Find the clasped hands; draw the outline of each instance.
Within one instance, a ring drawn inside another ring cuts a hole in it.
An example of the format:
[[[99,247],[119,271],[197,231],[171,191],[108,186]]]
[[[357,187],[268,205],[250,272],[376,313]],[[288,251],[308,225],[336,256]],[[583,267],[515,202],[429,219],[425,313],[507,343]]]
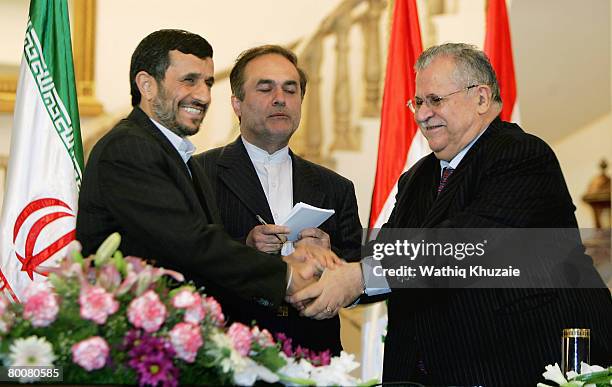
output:
[[[295,251],[282,259],[288,264],[288,277],[289,285],[286,300],[299,310],[302,315],[316,319],[323,319],[330,318],[336,315],[341,307],[349,305],[361,294],[363,289],[360,263],[347,263],[330,250],[330,235],[317,228],[308,228],[301,231],[298,237],[298,241],[294,243]],[[249,233],[246,239],[246,244],[266,253],[276,253],[280,251],[290,231],[288,227],[270,224],[256,226]]]
[[[291,267],[293,272],[291,282],[287,292],[286,301],[292,304],[304,316],[320,320],[333,317],[338,313],[339,309],[352,303],[362,292],[363,288],[360,264],[356,262],[348,263],[337,257],[331,250],[311,245],[304,245],[296,248],[295,253],[283,258]],[[317,274],[321,274],[319,279]]]

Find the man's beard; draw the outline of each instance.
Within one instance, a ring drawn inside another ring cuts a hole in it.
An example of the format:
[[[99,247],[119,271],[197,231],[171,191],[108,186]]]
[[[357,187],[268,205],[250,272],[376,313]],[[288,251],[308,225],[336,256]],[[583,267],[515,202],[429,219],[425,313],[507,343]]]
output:
[[[157,118],[162,125],[174,133],[181,137],[190,136],[196,134],[199,130],[199,125],[195,129],[179,124],[176,118],[176,113],[171,106],[171,102],[166,97],[164,89],[161,87],[159,94],[152,103],[152,108]]]

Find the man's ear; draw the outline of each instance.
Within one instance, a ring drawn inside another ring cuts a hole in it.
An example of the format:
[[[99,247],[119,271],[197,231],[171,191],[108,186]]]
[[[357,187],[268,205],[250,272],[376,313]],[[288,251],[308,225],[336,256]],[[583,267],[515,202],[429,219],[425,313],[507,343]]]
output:
[[[231,101],[232,107],[235,113],[239,120],[240,122],[241,116],[241,104],[242,102],[237,96],[233,95],[231,97]]]
[[[487,112],[491,106],[492,100],[492,95],[491,88],[487,85],[478,85],[476,91],[477,89],[477,94],[478,102],[477,111],[482,114]]]
[[[136,74],[135,81],[138,88],[141,94],[143,99],[147,101],[151,101],[157,94],[157,81],[149,74],[145,71],[141,71]]]

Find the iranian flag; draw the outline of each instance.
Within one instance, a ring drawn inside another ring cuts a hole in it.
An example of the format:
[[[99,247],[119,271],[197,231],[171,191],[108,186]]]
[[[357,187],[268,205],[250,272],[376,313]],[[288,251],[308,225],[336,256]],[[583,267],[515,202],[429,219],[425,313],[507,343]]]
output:
[[[489,0],[488,3],[486,19],[486,31],[484,49],[496,73],[497,78],[503,103],[502,110],[500,114],[502,120],[519,123],[520,118],[517,95],[510,27],[509,22],[506,4],[506,0]]]
[[[427,142],[419,130],[412,113],[407,106],[407,101],[415,97],[415,76],[414,65],[422,50],[421,37],[416,0],[395,0],[389,47],[382,107],[377,164],[371,207],[369,224],[371,231],[370,238],[374,238],[377,230],[386,222],[394,207],[399,177],[418,160],[430,152]],[[387,324],[386,309],[384,303],[376,303],[366,309],[362,331],[362,380],[369,380],[375,378],[381,381],[384,349],[383,339]]]
[[[0,223],[0,292],[17,302],[22,297],[25,287],[33,281],[46,281],[45,267],[54,266],[65,251],[66,246],[75,238],[75,230],[78,194],[82,176],[83,158],[71,44],[69,19],[66,0],[31,0],[15,106],[5,194]]]

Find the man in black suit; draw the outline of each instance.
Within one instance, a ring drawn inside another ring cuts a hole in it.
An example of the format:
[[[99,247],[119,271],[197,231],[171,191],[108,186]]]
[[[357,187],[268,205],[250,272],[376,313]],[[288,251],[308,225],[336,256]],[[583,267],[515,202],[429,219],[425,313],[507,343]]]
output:
[[[319,227],[300,230],[299,238],[295,245],[315,244],[332,250],[342,257],[355,256],[360,247],[362,232],[353,184],[347,179],[328,169],[299,157],[289,149],[288,142],[300,123],[301,105],[306,89],[306,74],[298,67],[297,58],[291,51],[277,45],[266,45],[247,50],[238,57],[230,75],[232,90],[232,105],[240,123],[241,137],[226,146],[210,150],[196,157],[210,178],[225,229],[233,238],[264,252],[286,254],[292,250],[291,242],[286,242],[289,228],[277,225],[298,202],[335,210],[335,214]],[[247,323],[256,320],[259,325],[273,332],[282,332],[293,339],[293,344],[319,351],[329,349],[337,355],[341,350],[339,317],[318,321],[299,316],[295,309],[283,305],[276,313],[251,303],[227,303],[226,311],[230,318]],[[258,217],[263,218],[267,225],[260,224]]]
[[[400,178],[396,204],[385,228],[413,228],[424,234],[443,228],[479,228],[486,232],[493,228],[577,228],[573,205],[555,154],[542,140],[523,131],[518,125],[501,121],[498,116],[502,103],[494,71],[484,53],[469,45],[452,43],[430,48],[421,55],[416,64],[416,97],[408,103],[415,114],[415,118],[433,153],[423,158]],[[612,346],[612,301],[600,278],[596,277],[587,288],[406,289],[392,287],[388,303],[388,332],[385,343],[384,382],[413,380],[426,384],[507,386],[532,385],[539,382],[545,365],[560,362],[560,337],[563,328],[591,328],[591,362],[608,366],[611,360]],[[302,312],[316,318],[325,318],[339,305],[347,305],[364,290],[363,273],[366,279],[372,272],[365,257],[361,266],[353,263],[325,272],[321,281],[291,297],[291,301],[298,302],[319,297]],[[594,274],[592,263],[582,250],[569,264],[585,269],[579,275]],[[382,260],[384,268],[402,263],[395,259],[388,262]],[[343,281],[343,287],[327,285],[328,281],[335,283]]]
[[[117,231],[122,235],[121,249],[125,255],[139,256],[153,261],[158,265],[179,271],[199,285],[205,285],[207,294],[215,295],[229,293],[265,306],[278,306],[284,296],[314,280],[314,257],[324,263],[334,259],[333,253],[306,247],[283,259],[269,256],[234,241],[223,231],[214,199],[204,171],[189,159],[195,148],[186,137],[197,132],[209,106],[214,76],[211,45],[200,36],[182,30],[160,30],[149,35],[138,45],[131,59],[130,77],[133,111],[100,140],[91,152],[81,188],[77,221],[77,238],[82,242],[84,254],[91,254],[110,233]]]

